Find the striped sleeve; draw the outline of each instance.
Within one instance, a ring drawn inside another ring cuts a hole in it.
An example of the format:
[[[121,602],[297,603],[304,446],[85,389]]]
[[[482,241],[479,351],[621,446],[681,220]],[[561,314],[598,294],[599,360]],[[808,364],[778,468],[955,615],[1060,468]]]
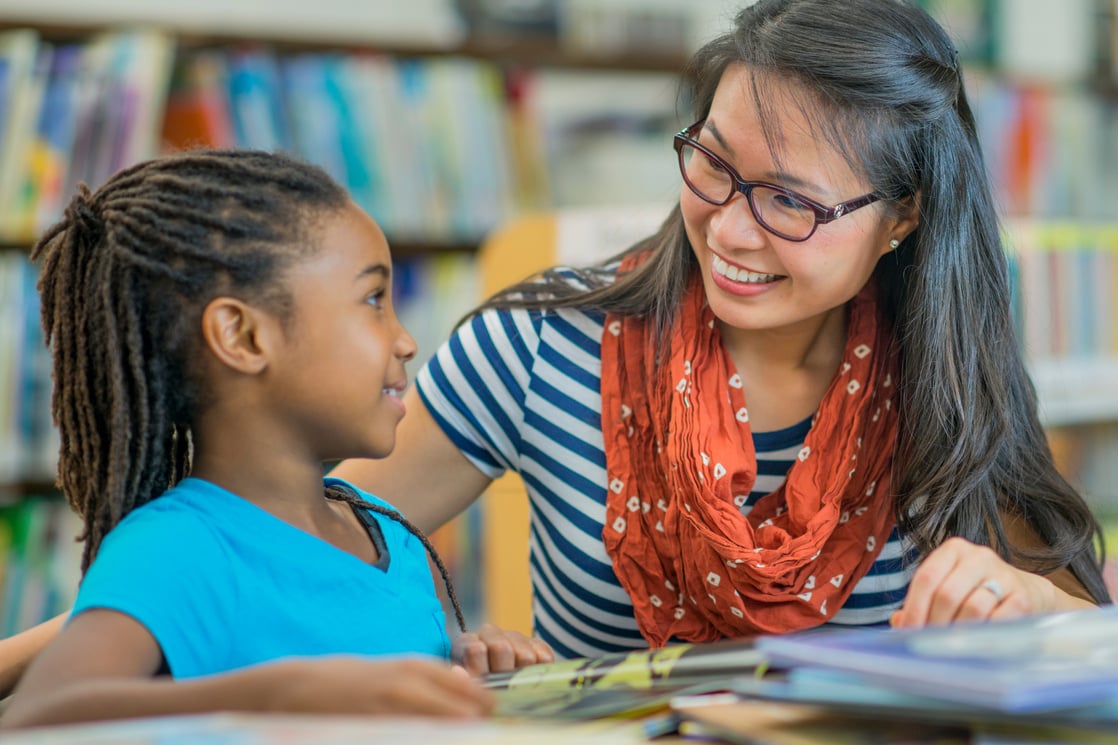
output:
[[[520,310],[487,310],[460,326],[420,371],[416,378],[417,390],[426,407],[441,428],[464,455],[486,475],[496,479],[506,470],[519,470],[525,396],[539,339],[538,314]]]

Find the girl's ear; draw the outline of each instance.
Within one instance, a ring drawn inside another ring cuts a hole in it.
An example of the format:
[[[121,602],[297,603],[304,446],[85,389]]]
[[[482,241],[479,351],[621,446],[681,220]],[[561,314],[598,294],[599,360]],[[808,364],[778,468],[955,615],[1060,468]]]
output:
[[[218,361],[235,371],[247,374],[258,374],[266,368],[269,362],[268,349],[269,319],[262,312],[240,300],[229,297],[219,297],[212,300],[203,311],[201,321],[202,331],[206,346]]]

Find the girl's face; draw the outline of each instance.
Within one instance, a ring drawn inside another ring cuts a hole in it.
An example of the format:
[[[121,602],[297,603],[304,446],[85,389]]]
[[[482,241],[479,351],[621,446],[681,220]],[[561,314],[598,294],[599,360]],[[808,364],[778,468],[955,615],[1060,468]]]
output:
[[[727,335],[738,329],[748,331],[790,331],[816,328],[823,318],[855,296],[867,282],[879,258],[890,249],[890,239],[903,239],[916,223],[893,218],[880,202],[867,205],[817,229],[805,242],[794,242],[774,235],[757,223],[743,194],[738,193],[720,207],[699,199],[684,183],[681,192],[681,208],[687,235],[699,265],[709,303]],[[768,102],[779,121],[779,165],[765,140],[746,66],[729,66],[718,85],[707,120],[695,138],[737,170],[743,179],[778,184],[829,207],[870,193],[872,187],[852,172],[844,157],[826,143],[816,139],[798,104],[787,95]]]
[[[347,457],[384,457],[395,445],[395,429],[406,412],[401,398],[408,381],[404,363],[416,354],[416,343],[396,318],[391,299],[391,258],[387,242],[379,227],[365,212],[352,203],[346,209],[325,219],[318,230],[316,251],[290,268],[286,278],[295,305],[279,358],[272,366],[272,400],[321,461]]]

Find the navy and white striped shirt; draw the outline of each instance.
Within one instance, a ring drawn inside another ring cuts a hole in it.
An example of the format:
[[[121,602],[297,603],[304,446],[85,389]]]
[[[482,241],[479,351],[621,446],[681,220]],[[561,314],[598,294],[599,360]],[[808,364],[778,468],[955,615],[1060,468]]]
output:
[[[582,657],[647,647],[637,628],[630,599],[617,580],[602,540],[607,488],[600,394],[602,315],[567,309],[545,313],[520,310],[485,311],[460,327],[418,374],[415,385],[430,413],[463,454],[486,475],[496,478],[509,468],[520,473],[529,494],[531,518],[530,557],[535,632],[552,646],[559,658]],[[874,564],[831,623],[853,625],[882,623],[901,605],[914,565],[903,561],[902,541],[895,530]],[[784,430],[753,434],[759,477],[743,511],[782,483],[810,428],[810,419]]]

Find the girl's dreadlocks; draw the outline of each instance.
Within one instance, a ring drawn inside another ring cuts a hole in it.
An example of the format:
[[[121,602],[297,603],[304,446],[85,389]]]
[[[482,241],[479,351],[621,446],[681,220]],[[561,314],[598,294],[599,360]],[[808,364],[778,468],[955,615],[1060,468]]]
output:
[[[464,633],[467,629],[463,612],[450,578],[449,571],[433,545],[427,537],[398,511],[369,503],[361,498],[351,490],[335,485],[326,488],[326,497],[349,503],[387,517],[399,523],[420,540],[439,571],[455,614],[457,624]]]
[[[82,571],[88,567],[106,534],[130,511],[156,497],[189,475],[191,464],[191,424],[205,400],[194,361],[199,350],[201,313],[211,299],[232,292],[286,317],[292,305],[278,278],[295,258],[312,250],[310,236],[322,214],[344,209],[350,199],[344,189],[320,168],[281,155],[253,151],[199,151],[145,162],[117,173],[93,194],[83,184],[59,223],[50,228],[31,251],[32,261],[41,261],[42,324],[53,351],[53,415],[61,434],[58,483],[67,500],[84,520]]]

